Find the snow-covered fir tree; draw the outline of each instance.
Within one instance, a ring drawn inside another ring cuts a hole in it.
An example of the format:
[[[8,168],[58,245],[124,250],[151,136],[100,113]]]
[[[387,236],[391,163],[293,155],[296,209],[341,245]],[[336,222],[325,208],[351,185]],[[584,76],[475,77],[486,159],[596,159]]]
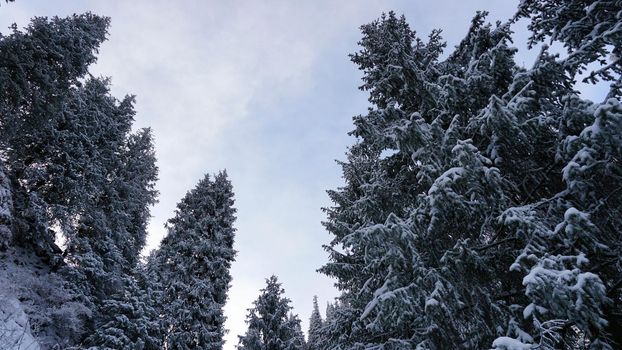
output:
[[[62,18],[35,18],[25,30],[20,32],[15,25],[11,34],[0,37],[0,66],[0,89],[2,96],[0,111],[2,117],[0,142],[7,159],[6,165],[12,186],[15,211],[15,238],[19,243],[31,245],[37,253],[58,262],[58,250],[54,243],[53,231],[48,229],[50,222],[65,223],[70,220],[72,210],[77,211],[81,196],[88,195],[87,181],[81,180],[79,172],[75,174],[68,171],[84,168],[90,160],[85,154],[79,154],[80,158],[75,159],[76,152],[69,152],[63,148],[63,129],[66,123],[67,107],[88,71],[88,66],[96,60],[95,54],[100,44],[105,40],[109,19],[89,14]],[[73,163],[76,167],[64,169]]]
[[[126,276],[122,278],[119,290],[105,299],[99,309],[101,315],[98,319],[93,333],[88,336],[84,342],[86,346],[104,349],[130,349],[153,350],[162,349],[164,336],[159,312],[157,294],[151,289],[155,286],[146,279],[148,275],[139,270],[135,272],[136,277],[132,276]]]
[[[619,2],[608,0],[593,0],[589,1],[569,0],[560,2],[551,0],[525,0],[520,2],[517,18],[526,18],[530,19],[529,28],[533,32],[528,44],[533,46],[548,40],[561,42],[567,50],[568,56],[563,61],[564,68],[572,75],[584,73],[582,80],[586,82],[595,82],[599,80],[611,81],[611,90],[607,97],[619,97],[622,89],[622,29],[619,24],[620,20],[619,11],[621,6]],[[599,65],[589,65],[597,61]]]
[[[151,258],[149,264],[150,275],[156,280],[160,289],[158,300],[158,312],[162,317],[165,348],[170,349],[222,349],[225,317],[223,311],[231,278],[229,270],[236,253],[233,248],[235,212],[232,186],[224,171],[211,178],[208,174],[178,203],[175,216],[167,222],[168,234],[162,241],[159,249]]]
[[[317,296],[313,296],[313,306],[311,315],[309,321],[309,325],[307,343],[307,348],[310,350],[315,350],[320,349],[320,330],[323,325],[323,321],[319,309]]]
[[[260,295],[254,303],[252,308],[248,310],[246,321],[248,328],[245,336],[239,336],[239,343],[237,348],[241,350],[297,350],[305,348],[305,340],[300,325],[299,317],[291,313],[290,300],[284,296],[284,290],[274,275],[266,279],[266,287],[260,290]]]
[[[289,317],[288,323],[290,324],[294,324],[294,328],[293,337],[294,341],[296,344],[300,344],[300,349],[306,350],[308,346],[303,332],[300,320],[297,314],[290,312]]]
[[[477,13],[466,36],[445,61],[438,59],[444,46],[436,30],[427,41],[419,40],[403,18],[390,13],[363,27],[362,49],[351,57],[363,72],[363,90],[369,91],[371,106],[367,114],[354,117],[356,144],[349,149],[346,161],[342,163],[345,186],[328,192],[335,205],[327,210],[326,227],[335,237],[327,247],[331,259],[320,271],[335,278],[342,293],[340,303],[322,331],[331,349],[394,348],[442,349],[451,348],[562,348],[581,342],[598,349],[619,345],[620,323],[620,228],[621,124],[618,84],[615,75],[619,62],[616,57],[588,76],[614,80],[607,100],[601,103],[582,100],[573,87],[579,73],[617,47],[622,20],[610,14],[621,11],[619,2],[595,1],[590,3],[542,1],[522,1],[518,16],[530,16],[534,44],[550,37],[565,42],[568,56],[553,56],[545,45],[530,70],[514,64],[510,23],[485,24],[486,13]],[[602,23],[602,27],[585,37],[586,23]],[[552,13],[563,14],[559,22],[550,19]]]
[[[334,313],[335,305],[329,302],[327,302],[327,304],[325,312],[325,321],[327,321],[330,319],[332,319]]]
[[[126,293],[135,293],[133,276],[140,252],[145,242],[147,224],[150,216],[149,207],[154,204],[157,193],[153,188],[157,177],[152,139],[148,130],[140,130],[135,134],[130,134],[134,113],[132,96],[119,101],[110,96],[107,81],[91,79],[75,90],[75,99],[71,101],[67,109],[66,126],[59,133],[65,133],[63,146],[67,153],[78,159],[86,152],[89,156],[90,168],[75,162],[62,166],[66,168],[81,166],[71,172],[83,180],[87,187],[80,190],[91,195],[76,200],[80,211],[77,220],[61,223],[62,232],[67,238],[64,256],[69,265],[62,269],[79,289],[83,290],[92,303],[95,311],[94,326],[101,332],[117,316],[111,313],[110,305],[124,301]],[[53,164],[64,164],[55,159]],[[138,295],[132,295],[129,299],[134,300]],[[132,341],[141,341],[133,337]],[[102,344],[86,342],[92,345]]]
[[[117,193],[123,215],[120,216],[121,226],[126,233],[123,238],[128,239],[122,246],[122,254],[132,267],[137,266],[139,256],[135,253],[142,251],[146,244],[147,228],[151,214],[149,208],[157,202],[158,192],[154,189],[158,174],[154,146],[153,134],[151,128],[145,128],[129,135],[122,154],[123,164],[118,174]]]
[[[105,327],[115,315],[110,312],[110,302],[131,302],[136,296],[125,300],[124,293],[143,294],[132,286],[140,252],[144,245],[150,208],[158,194],[154,189],[157,173],[151,135],[147,129],[131,133],[134,115],[133,96],[119,100],[111,95],[108,79],[91,77],[88,72],[89,65],[95,62],[98,47],[106,38],[109,18],[86,14],[62,18],[37,18],[22,32],[14,26],[10,35],[0,37],[0,82],[1,100],[0,147],[3,155],[13,203],[12,242],[19,246],[12,254],[28,253],[43,259],[45,275],[40,279],[54,281],[45,292],[54,296],[65,293],[61,299],[68,306],[62,310],[63,316],[54,316],[56,301],[40,295],[35,296],[24,285],[15,287],[27,294],[19,298],[40,302],[25,309],[28,315],[35,322],[34,335],[59,340],[58,345],[65,347],[83,342],[86,336],[93,340],[94,329],[105,332]],[[62,235],[65,244],[61,250],[54,241]],[[141,326],[123,322],[128,330]],[[39,259],[26,254],[23,260],[34,261]],[[105,345],[87,340],[83,345]],[[129,333],[132,343],[142,341]],[[122,338],[127,336],[116,331],[115,336]],[[58,332],[53,336],[46,335],[46,331]],[[41,316],[40,312],[52,312]]]

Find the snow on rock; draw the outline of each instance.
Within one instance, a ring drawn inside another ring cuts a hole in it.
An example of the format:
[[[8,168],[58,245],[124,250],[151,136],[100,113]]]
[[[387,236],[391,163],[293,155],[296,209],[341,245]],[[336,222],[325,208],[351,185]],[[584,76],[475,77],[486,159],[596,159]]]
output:
[[[18,324],[20,328],[19,334],[23,333],[35,338],[36,342],[24,347],[28,349],[48,349],[57,348],[64,349],[78,342],[84,328],[84,320],[90,319],[91,311],[79,301],[78,297],[72,290],[67,288],[66,282],[59,274],[51,272],[39,257],[24,249],[12,247],[4,251],[0,251],[0,350],[10,349],[11,350],[25,348],[8,346],[9,336],[7,329],[15,330]]]
[[[31,333],[28,318],[21,306],[21,303],[16,299],[8,296],[0,295],[0,343],[5,350],[39,350],[40,346]]]

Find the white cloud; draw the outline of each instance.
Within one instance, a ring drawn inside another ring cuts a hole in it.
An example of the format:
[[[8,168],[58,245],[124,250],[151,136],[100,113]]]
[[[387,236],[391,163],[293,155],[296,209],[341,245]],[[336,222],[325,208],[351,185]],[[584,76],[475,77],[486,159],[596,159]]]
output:
[[[150,227],[149,247],[155,247],[164,233],[162,223],[172,214],[175,204],[203,173],[229,168],[236,192],[238,212],[238,258],[232,269],[234,280],[226,308],[228,333],[226,348],[232,349],[237,342],[237,336],[245,331],[244,317],[267,277],[274,272],[278,275],[306,326],[312,295],[317,294],[325,300],[336,295],[328,279],[314,273],[324,260],[320,245],[326,240],[319,222],[322,217],[319,207],[326,201],[323,188],[310,197],[306,185],[287,180],[290,168],[307,166],[297,150],[288,150],[292,145],[272,145],[270,139],[257,133],[275,128],[288,132],[288,123],[305,122],[305,111],[299,111],[291,119],[275,121],[272,112],[287,102],[313,92],[314,82],[313,72],[320,56],[345,32],[352,33],[362,21],[361,12],[354,3],[319,7],[308,4],[301,7],[287,1],[269,5],[256,2],[217,4],[195,3],[196,7],[188,6],[177,7],[168,2],[117,2],[100,10],[113,18],[109,42],[104,45],[96,71],[112,76],[116,94],[133,93],[138,94],[137,125],[154,127],[160,171],[161,204],[154,209],[154,219]],[[354,14],[359,20],[344,20]],[[260,114],[252,108],[260,108],[266,114]],[[304,142],[314,142],[312,136]],[[311,145],[299,144],[302,149]]]

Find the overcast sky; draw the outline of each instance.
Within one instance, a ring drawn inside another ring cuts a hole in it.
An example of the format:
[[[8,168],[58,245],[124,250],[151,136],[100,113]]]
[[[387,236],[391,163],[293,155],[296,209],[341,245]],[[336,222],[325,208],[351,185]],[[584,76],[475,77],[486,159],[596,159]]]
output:
[[[148,241],[149,248],[156,248],[165,232],[163,224],[173,213],[176,203],[205,174],[227,169],[234,187],[238,212],[236,244],[237,259],[232,268],[233,281],[226,310],[228,334],[225,349],[233,349],[240,334],[244,333],[246,311],[269,275],[276,274],[283,283],[286,293],[307,330],[313,295],[318,295],[323,313],[325,303],[337,295],[331,280],[315,272],[328,259],[322,247],[330,238],[321,225],[324,215],[319,208],[330,205],[325,190],[335,188],[342,183],[340,170],[334,159],[344,159],[345,148],[354,141],[346,133],[352,129],[351,116],[367,111],[366,95],[358,90],[361,75],[346,56],[357,49],[356,43],[360,37],[358,27],[376,18],[384,11],[394,10],[406,16],[413,29],[425,37],[433,28],[442,28],[450,49],[463,37],[476,10],[487,9],[491,20],[506,19],[512,15],[518,1],[411,0],[407,1],[136,1],[80,1],[18,0],[0,7],[0,31],[7,34],[9,24],[15,22],[22,28],[32,16],[66,15],[89,11],[112,18],[109,39],[101,48],[98,62],[91,70],[93,74],[112,77],[114,95],[137,94],[136,127],[153,127],[158,158],[160,203],[153,209]],[[517,61],[530,67],[533,54],[521,51]],[[526,40],[526,33],[518,27],[516,45],[522,49]]]

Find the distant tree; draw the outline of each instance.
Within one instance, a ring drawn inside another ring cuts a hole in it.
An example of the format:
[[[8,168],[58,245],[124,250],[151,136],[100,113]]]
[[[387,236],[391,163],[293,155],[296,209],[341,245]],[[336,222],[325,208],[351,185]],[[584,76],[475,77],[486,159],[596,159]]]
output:
[[[317,349],[325,350],[329,349],[333,349],[343,343],[348,336],[348,328],[347,324],[343,323],[344,318],[343,317],[342,311],[348,312],[346,307],[337,300],[332,303],[327,303],[326,313],[326,317],[321,328],[318,331]]]
[[[319,309],[318,303],[317,296],[314,296],[313,301],[313,307],[309,322],[308,338],[307,342],[307,346],[309,350],[315,350],[319,349],[319,344],[320,330],[323,325],[323,321],[320,314]]]
[[[335,305],[329,302],[327,302],[327,304],[325,314],[325,320],[327,321],[332,317],[334,313]]]
[[[348,336],[346,331],[340,327],[343,325],[339,323],[340,319],[338,316],[342,307],[339,301],[335,300],[334,302],[327,302],[326,306],[325,317],[320,328],[315,331],[316,336],[315,345],[316,349],[324,350],[333,348],[341,343],[340,338]]]
[[[291,314],[290,300],[283,296],[284,290],[274,275],[265,280],[267,284],[265,288],[261,289],[258,299],[253,303],[255,305],[249,311],[246,321],[248,329],[244,336],[239,336],[239,342],[238,349],[243,350],[261,350],[265,349],[276,350],[291,350],[304,349],[305,345],[304,338],[300,326],[300,321],[297,316]]]
[[[294,329],[295,327],[293,334],[294,334],[293,338],[294,338],[296,343],[301,344],[300,349],[306,350],[308,349],[308,345],[306,341],[305,340],[304,333],[303,333],[300,320],[297,315],[290,312],[288,321],[290,324],[294,324]]]
[[[221,172],[212,179],[207,175],[178,203],[175,216],[167,222],[168,235],[164,238],[158,251],[154,253],[150,260],[149,267],[150,273],[160,286],[161,290],[158,302],[159,314],[163,316],[164,342],[166,349],[222,349],[225,317],[223,311],[231,278],[229,270],[236,253],[233,249],[235,212],[232,187],[225,171]]]

